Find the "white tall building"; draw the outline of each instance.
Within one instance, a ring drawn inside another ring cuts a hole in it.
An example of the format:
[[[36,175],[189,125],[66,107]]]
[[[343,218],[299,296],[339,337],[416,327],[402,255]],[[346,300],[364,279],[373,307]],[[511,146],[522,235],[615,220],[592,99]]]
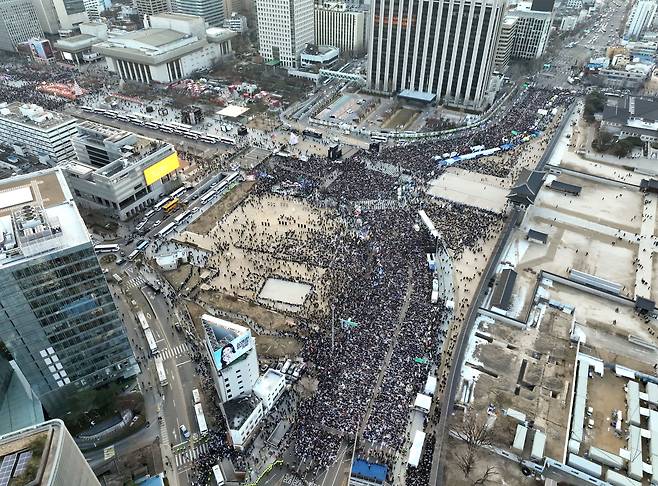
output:
[[[644,30],[653,23],[654,18],[656,14],[657,4],[655,0],[638,0],[634,5],[629,15],[626,26],[626,31],[625,35],[628,39],[635,40],[639,39]]]
[[[86,10],[88,3],[96,0],[33,0],[41,25],[44,31],[51,34],[58,34],[63,37],[67,37],[73,34],[78,25],[85,22],[89,22],[90,18]]]
[[[344,53],[354,56],[358,56],[364,53],[365,37],[365,12],[361,9],[354,9],[343,3],[326,3],[316,5],[314,17],[315,25],[315,44],[320,45],[328,45],[337,47]]]
[[[313,0],[257,0],[256,3],[259,43],[261,56],[267,61],[279,61],[284,67],[298,67],[300,54],[308,43],[314,43],[314,5]]]
[[[420,98],[428,101],[435,98],[447,104],[478,110],[486,108],[488,90],[495,59],[496,48],[506,2],[502,0],[435,0],[430,2],[417,0],[372,0],[369,23],[368,70],[368,88],[376,92],[389,93],[407,90]]]
[[[511,57],[519,59],[532,59],[541,57],[546,49],[548,43],[553,17],[553,10],[536,10],[534,3],[526,2],[520,2],[516,8],[508,12],[508,17],[516,18],[516,29],[512,48]]]
[[[13,146],[18,153],[29,154],[39,158],[42,163],[53,166],[75,157],[71,138],[76,132],[77,123],[75,118],[65,114],[48,111],[37,105],[15,102],[8,105],[0,105],[0,142]]]
[[[495,69],[498,71],[503,72],[508,66],[511,56],[516,33],[517,17],[506,17],[503,22],[497,46],[495,62]]]
[[[15,51],[17,45],[27,41],[32,38],[43,38],[43,33],[36,10],[30,0],[2,0],[0,3],[0,50],[11,51]]]
[[[216,387],[222,403],[250,394],[259,376],[259,370],[254,339],[251,335],[251,331],[247,328],[210,315],[204,314],[201,319],[206,332],[206,346],[214,364],[212,372]]]

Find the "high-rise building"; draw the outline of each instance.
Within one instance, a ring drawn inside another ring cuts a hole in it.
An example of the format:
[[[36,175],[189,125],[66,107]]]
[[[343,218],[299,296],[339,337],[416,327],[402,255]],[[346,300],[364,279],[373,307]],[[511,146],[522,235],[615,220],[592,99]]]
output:
[[[376,92],[389,93],[407,90],[432,96],[446,104],[477,110],[486,108],[488,91],[494,64],[496,48],[506,2],[502,0],[372,0],[370,5],[368,60],[368,88]]]
[[[51,416],[61,413],[68,408],[67,400],[78,390],[93,388],[121,378],[133,377],[138,370],[124,327],[95,253],[93,245],[61,170],[51,169],[10,178],[0,182],[0,306],[3,314],[0,323],[0,339]]]
[[[61,420],[50,420],[39,424],[0,436],[0,462],[2,466],[2,478],[5,484],[21,484],[33,486],[101,486],[77,445]]]
[[[207,349],[214,365],[211,370],[217,391],[222,403],[229,401],[235,398],[250,394],[259,376],[259,370],[254,338],[252,337],[250,329],[210,315],[204,314],[201,319],[206,332],[206,343]]]
[[[77,120],[69,115],[56,112],[48,111],[37,105],[15,102],[8,105],[0,105],[0,142],[10,145],[20,154],[28,154],[37,157],[42,163],[54,166],[75,156],[71,139],[72,135],[76,133]]]
[[[15,51],[18,44],[24,43],[32,38],[42,38],[44,34],[40,24],[36,9],[30,0],[2,0],[0,3],[0,50],[9,51]]]
[[[224,5],[222,1],[218,0],[176,0],[173,3],[173,8],[175,12],[202,17],[210,26],[221,27],[225,18]]]
[[[299,56],[307,44],[314,43],[314,26],[313,22],[314,8],[313,0],[257,0],[256,5],[260,55],[267,61],[278,62],[287,67],[297,67],[299,63]]]
[[[80,24],[89,21],[90,17],[87,12],[88,2],[101,1],[103,0],[32,0],[37,12],[39,20],[44,31],[53,35],[58,34],[62,37],[67,37],[73,35]]]
[[[646,28],[652,24],[656,15],[657,4],[656,0],[638,0],[634,5],[628,17],[626,28],[625,37],[631,40],[635,40],[639,39]]]
[[[325,3],[316,5],[314,14],[315,28],[315,44],[320,45],[328,45],[338,47],[342,53],[352,56],[359,56],[364,53],[365,33],[365,13],[362,8],[353,8],[345,3]]]
[[[505,17],[503,21],[499,38],[496,51],[495,68],[497,71],[502,72],[508,67],[512,52],[512,51],[516,34],[517,17]]]
[[[169,0],[135,0],[135,7],[140,15],[149,16],[172,11],[172,2]]]
[[[516,18],[516,26],[514,40],[512,47],[511,57],[518,59],[533,59],[541,57],[543,55],[548,44],[553,17],[552,3],[549,9],[547,4],[537,4],[537,2],[521,2],[512,10],[508,12],[508,17]]]
[[[79,124],[77,133],[71,138],[77,155],[77,160],[69,161],[63,168],[69,185],[79,206],[97,210],[120,220],[126,220],[154,204],[179,184],[176,172],[180,165],[177,153],[171,144],[139,136],[129,132],[88,121]]]
[[[0,435],[5,434],[37,424],[44,421],[44,415],[41,403],[14,360],[8,361],[6,356],[0,351]]]

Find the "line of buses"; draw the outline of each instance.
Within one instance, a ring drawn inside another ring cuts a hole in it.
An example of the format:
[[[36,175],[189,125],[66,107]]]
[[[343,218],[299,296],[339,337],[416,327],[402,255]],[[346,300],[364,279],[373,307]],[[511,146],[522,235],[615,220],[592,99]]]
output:
[[[226,136],[214,136],[193,130],[191,125],[174,122],[160,122],[155,120],[150,116],[138,113],[129,113],[119,112],[115,110],[81,106],[82,111],[93,113],[139,126],[161,131],[165,133],[176,134],[192,140],[204,142],[210,144],[222,143],[227,145],[236,146],[235,140]]]

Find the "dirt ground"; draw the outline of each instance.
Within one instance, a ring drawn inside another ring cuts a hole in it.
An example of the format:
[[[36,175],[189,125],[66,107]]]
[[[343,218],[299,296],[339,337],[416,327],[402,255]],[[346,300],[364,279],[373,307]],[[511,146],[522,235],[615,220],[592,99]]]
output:
[[[246,181],[233,188],[226,196],[210,208],[199,218],[187,227],[185,231],[205,235],[210,231],[224,215],[231,212],[247,196],[256,183],[252,181]]]
[[[487,467],[493,466],[496,472],[486,484],[490,485],[494,484],[505,485],[528,485],[537,484],[534,478],[523,476],[519,465],[511,461],[489,452],[482,450],[476,455],[475,466],[468,478],[464,478],[464,473],[457,467],[448,467],[444,469],[444,484],[455,486],[471,486],[476,481],[482,477]],[[456,464],[460,455],[464,454],[465,446],[460,440],[449,437],[447,447],[443,447],[447,450],[447,455],[446,464]]]
[[[258,357],[265,357],[277,359],[282,358],[290,358],[298,356],[301,349],[300,343],[296,340],[291,338],[266,335],[256,336],[256,346]]]
[[[200,300],[207,303],[213,307],[221,309],[232,313],[244,315],[257,322],[263,327],[270,330],[289,330],[296,328],[296,323],[294,319],[282,315],[265,308],[257,304],[232,296],[227,295],[221,292],[213,291],[208,291],[199,293]]]
[[[232,202],[223,203],[223,208],[212,208],[216,218],[209,217],[204,221],[202,229],[207,229],[214,220],[216,224],[204,234],[194,233],[191,228],[182,235],[182,240],[212,254],[205,267],[213,273],[201,289],[205,292],[216,291],[254,302],[266,280],[271,277],[309,284],[313,287],[299,313],[305,316],[319,316],[327,313],[326,304],[330,281],[325,275],[328,256],[323,252],[343,223],[301,200],[293,200],[278,196],[249,197],[238,206],[239,195],[235,194]],[[224,212],[223,217],[218,222],[216,216]]]

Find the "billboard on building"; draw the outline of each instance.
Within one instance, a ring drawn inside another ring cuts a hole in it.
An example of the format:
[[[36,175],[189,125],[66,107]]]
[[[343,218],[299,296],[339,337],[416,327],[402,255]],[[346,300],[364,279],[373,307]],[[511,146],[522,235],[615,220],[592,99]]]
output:
[[[39,39],[33,38],[28,41],[28,43],[34,59],[36,59],[44,61],[48,61],[54,58],[54,53],[51,45],[49,40],[45,39]]]
[[[146,184],[150,185],[176,170],[180,167],[180,163],[177,152],[174,153],[166,157],[166,158],[147,168],[143,172]]]
[[[207,332],[213,348],[213,359],[216,369],[220,370],[228,366],[233,362],[248,352],[253,346],[253,341],[250,329],[204,313],[202,317],[202,321]]]

